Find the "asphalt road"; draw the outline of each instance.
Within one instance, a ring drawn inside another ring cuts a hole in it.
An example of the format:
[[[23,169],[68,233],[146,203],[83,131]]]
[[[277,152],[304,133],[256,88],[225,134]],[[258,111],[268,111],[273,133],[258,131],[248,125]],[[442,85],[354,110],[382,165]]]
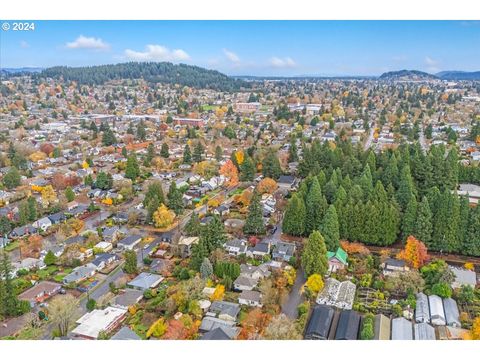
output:
[[[298,313],[297,309],[300,304],[304,301],[304,297],[302,293],[301,294],[301,289],[303,285],[306,281],[303,270],[300,268],[297,269],[297,273],[295,281],[289,294],[282,306],[282,312],[288,317],[292,319],[296,319],[298,317]]]

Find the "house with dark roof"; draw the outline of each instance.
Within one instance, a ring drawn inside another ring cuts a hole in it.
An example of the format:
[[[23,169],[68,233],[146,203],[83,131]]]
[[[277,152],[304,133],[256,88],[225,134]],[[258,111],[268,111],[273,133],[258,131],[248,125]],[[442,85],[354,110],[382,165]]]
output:
[[[226,301],[214,301],[209,308],[208,313],[215,314],[217,318],[224,320],[231,321],[235,322],[240,311],[240,305],[238,304]]]
[[[133,250],[135,246],[141,242],[142,238],[140,235],[129,235],[123,239],[118,242],[117,247],[124,250]]]
[[[329,334],[332,323],[334,317],[335,311],[332,307],[324,305],[316,305],[313,309],[308,323],[305,331],[304,338],[311,340],[324,340],[328,339]]]
[[[383,270],[383,275],[386,276],[390,276],[395,275],[401,272],[405,272],[410,270],[405,261],[403,260],[396,259],[392,258],[389,258],[385,260],[385,261],[381,266]]]
[[[350,310],[344,310],[340,315],[339,321],[337,327],[335,335],[335,340],[357,340],[358,334],[360,323],[360,315],[356,311]]]
[[[66,217],[64,213],[62,212],[58,212],[48,216],[52,224],[58,224],[66,220]]]
[[[283,242],[279,241],[274,247],[272,253],[272,259],[275,260],[280,261],[284,261],[288,262],[294,256],[296,248],[295,243],[291,243]]]
[[[123,326],[119,331],[110,338],[110,340],[141,340],[141,338],[132,330],[128,327],[127,326]]]
[[[200,340],[231,340],[231,338],[227,332],[221,327],[217,327],[212,330],[205,333],[200,337]]]

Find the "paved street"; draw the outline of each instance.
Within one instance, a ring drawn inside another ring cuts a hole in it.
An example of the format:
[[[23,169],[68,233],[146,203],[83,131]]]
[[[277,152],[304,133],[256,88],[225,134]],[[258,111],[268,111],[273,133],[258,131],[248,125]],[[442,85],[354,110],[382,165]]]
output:
[[[297,307],[304,301],[304,297],[301,292],[301,288],[306,281],[303,271],[300,267],[297,271],[297,275],[293,286],[287,298],[282,306],[282,312],[290,318],[295,320],[298,316]]]

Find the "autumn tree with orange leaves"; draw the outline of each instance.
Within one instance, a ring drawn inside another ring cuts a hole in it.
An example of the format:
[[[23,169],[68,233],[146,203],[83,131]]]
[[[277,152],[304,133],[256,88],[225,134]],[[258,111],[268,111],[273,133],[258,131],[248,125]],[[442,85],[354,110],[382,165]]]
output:
[[[20,242],[20,251],[22,258],[37,258],[40,256],[40,252],[42,248],[43,237],[40,235],[36,234],[32,234],[27,238],[22,239]]]
[[[397,255],[397,259],[400,259],[405,261],[411,266],[416,269],[421,267],[428,261],[429,257],[427,253],[427,248],[424,243],[417,239],[413,236],[409,236],[406,243],[405,248]]]
[[[257,190],[260,194],[269,193],[267,194],[272,194],[276,190],[278,186],[276,181],[271,178],[266,177],[259,182],[257,186]]]
[[[226,183],[227,187],[233,187],[237,185],[239,180],[238,174],[238,170],[237,168],[230,159],[225,162],[225,163],[220,169],[220,174],[224,176],[228,179]]]
[[[262,336],[264,330],[270,321],[271,315],[267,313],[263,313],[259,308],[255,308],[247,313],[245,317],[241,322],[241,330],[237,338],[237,339],[242,340],[247,340],[256,339]]]

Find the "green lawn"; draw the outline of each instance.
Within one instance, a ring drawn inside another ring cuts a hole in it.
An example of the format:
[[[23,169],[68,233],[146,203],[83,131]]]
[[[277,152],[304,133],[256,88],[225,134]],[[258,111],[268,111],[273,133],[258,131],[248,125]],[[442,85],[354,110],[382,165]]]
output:
[[[20,242],[18,241],[14,241],[10,243],[4,248],[5,250],[5,251],[9,252],[14,250],[18,248],[19,248],[20,244]]]
[[[52,275],[58,271],[58,267],[54,265],[52,265],[45,268],[46,269],[38,270],[36,274],[37,274],[40,280],[45,280],[51,277],[51,275]]]

